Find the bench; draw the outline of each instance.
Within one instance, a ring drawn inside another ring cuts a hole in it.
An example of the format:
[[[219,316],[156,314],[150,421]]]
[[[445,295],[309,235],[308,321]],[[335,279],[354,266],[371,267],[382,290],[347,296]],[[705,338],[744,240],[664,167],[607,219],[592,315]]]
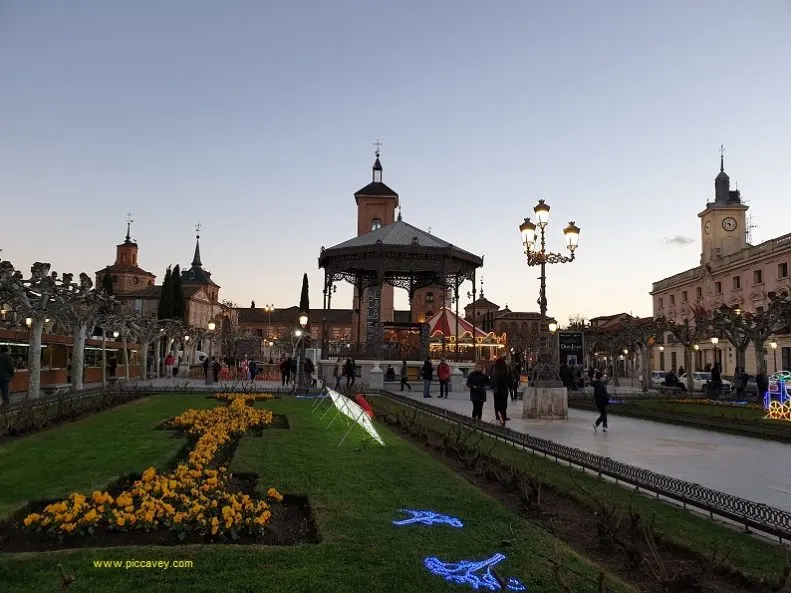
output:
[[[50,385],[42,386],[41,389],[46,395],[59,395],[62,393],[66,393],[71,388],[71,384],[52,384]]]

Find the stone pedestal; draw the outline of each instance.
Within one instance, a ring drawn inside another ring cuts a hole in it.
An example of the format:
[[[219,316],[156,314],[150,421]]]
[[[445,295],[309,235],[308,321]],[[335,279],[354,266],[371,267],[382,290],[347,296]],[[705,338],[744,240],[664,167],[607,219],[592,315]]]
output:
[[[368,388],[372,390],[379,390],[383,389],[384,385],[384,372],[377,362],[368,372],[369,379],[367,383]]]
[[[522,417],[532,419],[567,419],[568,415],[568,390],[564,387],[536,387],[528,385],[524,388],[523,397],[523,412]]]
[[[455,394],[464,393],[466,389],[465,380],[464,376],[461,370],[458,365],[453,365],[452,367],[450,379],[450,391]]]

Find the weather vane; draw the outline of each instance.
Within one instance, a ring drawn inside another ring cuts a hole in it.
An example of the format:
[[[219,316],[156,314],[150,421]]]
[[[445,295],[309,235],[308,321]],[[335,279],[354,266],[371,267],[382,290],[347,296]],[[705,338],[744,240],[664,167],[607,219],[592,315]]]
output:
[[[380,148],[382,144],[382,142],[378,139],[372,144],[376,147],[375,152],[377,159],[380,155]]]
[[[200,222],[196,222],[195,229],[197,235],[199,236],[200,228],[201,230],[202,226]]]

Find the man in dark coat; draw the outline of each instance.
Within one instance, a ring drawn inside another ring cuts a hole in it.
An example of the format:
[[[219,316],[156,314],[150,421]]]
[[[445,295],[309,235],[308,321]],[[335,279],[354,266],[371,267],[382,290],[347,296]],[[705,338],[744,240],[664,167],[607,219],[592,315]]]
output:
[[[2,406],[8,405],[9,401],[9,386],[15,372],[14,365],[9,353],[9,348],[3,345],[0,349],[0,393],[2,396]]]
[[[592,383],[594,390],[594,401],[600,413],[600,415],[594,423],[593,426],[595,431],[597,431],[599,426],[603,424],[603,432],[607,432],[607,407],[610,398],[605,385],[602,380],[603,376],[602,372],[597,372],[594,380]]]

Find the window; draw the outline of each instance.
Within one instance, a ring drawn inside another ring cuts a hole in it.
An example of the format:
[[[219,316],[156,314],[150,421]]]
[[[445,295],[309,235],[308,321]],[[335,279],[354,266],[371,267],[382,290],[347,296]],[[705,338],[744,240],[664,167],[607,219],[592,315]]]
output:
[[[371,222],[371,230],[374,231],[382,227],[382,221],[378,218],[373,218]]]
[[[787,262],[783,262],[778,264],[777,269],[778,270],[777,274],[778,278],[787,278],[789,275],[789,267]]]
[[[677,354],[674,350],[672,353],[671,351],[671,370],[676,371],[678,367],[677,362]]]
[[[740,276],[734,276],[732,279],[732,286],[733,290],[737,290],[741,288],[741,281]]]
[[[791,368],[791,348],[787,347],[781,347],[781,364],[783,369]]]
[[[687,302],[688,300],[687,291],[682,291],[682,302]]]
[[[659,367],[661,371],[665,371],[665,353],[660,351],[659,356]]]
[[[763,282],[762,270],[758,269],[760,270],[757,270],[753,271],[753,284],[755,285],[762,284]]]
[[[675,295],[670,295],[670,306],[675,305]]]
[[[256,336],[260,338],[261,337],[263,337],[263,330],[261,329],[257,329],[256,332]]]
[[[434,304],[435,301],[433,292],[427,292],[426,295],[425,300],[426,304]]]
[[[659,298],[658,301],[658,308],[661,309],[664,307],[663,298]]]
[[[715,290],[715,294],[722,294],[722,285],[721,281],[716,281],[714,284]]]
[[[702,287],[696,287],[696,299],[701,299],[702,297]]]

